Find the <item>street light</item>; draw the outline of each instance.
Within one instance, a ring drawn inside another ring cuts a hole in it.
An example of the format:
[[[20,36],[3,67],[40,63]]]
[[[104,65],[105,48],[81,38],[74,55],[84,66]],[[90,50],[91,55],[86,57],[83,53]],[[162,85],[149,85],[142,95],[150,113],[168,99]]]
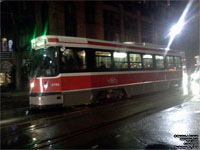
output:
[[[170,30],[170,34],[169,32],[170,37],[178,35],[182,30],[184,25],[184,21],[180,21],[182,22],[178,22],[177,24],[173,25],[171,29]]]
[[[169,50],[172,43],[176,35],[180,33],[183,28],[183,27],[185,23],[185,17],[189,10],[194,0],[190,0],[183,12],[180,18],[176,24],[172,26],[171,30],[170,28],[170,34],[169,32],[170,39],[166,48],[165,47],[166,52]]]

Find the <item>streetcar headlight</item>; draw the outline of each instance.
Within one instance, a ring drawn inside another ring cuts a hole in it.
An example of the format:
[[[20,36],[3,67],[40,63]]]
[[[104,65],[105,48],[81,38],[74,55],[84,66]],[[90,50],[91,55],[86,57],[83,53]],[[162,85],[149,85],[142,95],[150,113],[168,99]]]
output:
[[[48,87],[48,82],[45,82],[44,87],[46,90]]]
[[[30,87],[33,88],[34,86],[34,82],[32,82],[31,84],[30,82]]]

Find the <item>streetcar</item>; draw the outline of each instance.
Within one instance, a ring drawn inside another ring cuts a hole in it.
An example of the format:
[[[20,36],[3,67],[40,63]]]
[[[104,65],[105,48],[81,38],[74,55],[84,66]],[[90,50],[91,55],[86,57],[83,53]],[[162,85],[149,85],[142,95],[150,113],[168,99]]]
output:
[[[162,46],[145,43],[121,43],[85,38],[47,35],[35,38],[31,41],[32,45],[32,53],[30,79],[30,88],[29,101],[31,107],[38,107],[60,105],[65,106],[86,105],[100,103],[103,101],[109,101],[112,99],[122,99],[125,97],[131,97],[135,95],[164,90],[181,84],[182,76],[182,65],[181,61],[182,57],[182,52],[172,50],[166,51]]]

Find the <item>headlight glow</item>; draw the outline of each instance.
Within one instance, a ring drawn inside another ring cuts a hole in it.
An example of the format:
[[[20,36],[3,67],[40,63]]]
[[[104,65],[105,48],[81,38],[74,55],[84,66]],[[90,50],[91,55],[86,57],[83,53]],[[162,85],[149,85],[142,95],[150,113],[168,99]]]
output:
[[[34,86],[34,82],[32,82],[31,84],[30,82],[30,87],[33,88]]]

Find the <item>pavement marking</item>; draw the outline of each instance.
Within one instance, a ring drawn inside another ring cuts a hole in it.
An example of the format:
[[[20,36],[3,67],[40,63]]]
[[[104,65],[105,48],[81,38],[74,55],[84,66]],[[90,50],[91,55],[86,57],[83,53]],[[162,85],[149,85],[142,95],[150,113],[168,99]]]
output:
[[[196,111],[193,112],[195,113],[200,113],[200,110]]]
[[[178,109],[174,107],[170,108],[167,109],[162,111],[163,112],[167,112],[172,111]]]
[[[122,135],[117,134],[119,135],[114,136],[117,138],[118,138]]]
[[[92,149],[95,149],[99,147],[99,145],[96,145],[92,146]]]

